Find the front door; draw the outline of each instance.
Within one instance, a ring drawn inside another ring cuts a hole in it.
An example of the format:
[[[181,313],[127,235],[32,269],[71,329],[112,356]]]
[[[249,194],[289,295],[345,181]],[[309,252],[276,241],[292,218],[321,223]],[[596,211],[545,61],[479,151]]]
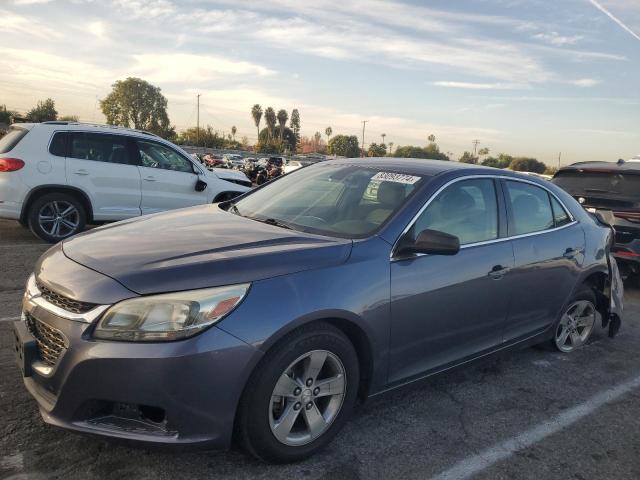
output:
[[[68,184],[79,189],[88,195],[92,203],[94,219],[103,221],[124,219],[140,215],[141,188],[140,174],[137,166],[131,158],[128,137],[121,135],[106,134],[93,132],[71,132],[71,139],[66,160],[66,171]]]
[[[207,203],[207,190],[199,192],[195,189],[199,177],[190,161],[167,146],[155,141],[137,139],[136,142],[141,162],[139,167],[142,187],[142,199],[141,208],[143,214],[147,214],[167,210],[187,207]]]
[[[426,228],[455,235],[460,239],[461,250],[454,256],[425,255],[391,261],[391,344],[389,378],[391,383],[417,376],[495,347],[501,343],[510,299],[509,275],[514,263],[512,246],[509,240],[499,240],[505,232],[505,218],[501,201],[497,194],[496,181],[490,178],[476,178],[458,181],[448,186],[432,200],[407,233],[413,237]]]

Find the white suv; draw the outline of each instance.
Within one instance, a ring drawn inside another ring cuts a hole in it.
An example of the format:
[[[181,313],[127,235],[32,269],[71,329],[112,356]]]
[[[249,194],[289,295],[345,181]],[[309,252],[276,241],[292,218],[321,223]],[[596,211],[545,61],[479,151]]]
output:
[[[192,159],[190,155],[175,145],[147,132],[110,126],[85,124],[74,122],[45,122],[37,124],[14,124],[0,142],[0,218],[14,219],[29,227],[38,237],[50,242],[56,242],[82,231],[86,223],[100,223],[125,219],[150,213],[227,200],[250,189],[252,183],[242,172],[222,169],[209,171]]]

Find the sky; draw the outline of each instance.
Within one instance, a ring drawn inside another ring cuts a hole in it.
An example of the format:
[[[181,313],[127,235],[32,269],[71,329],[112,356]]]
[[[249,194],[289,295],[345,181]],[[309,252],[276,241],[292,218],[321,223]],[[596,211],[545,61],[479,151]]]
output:
[[[424,145],[432,133],[443,151],[458,157],[465,150],[473,151],[473,139],[493,153],[533,156],[551,165],[590,160],[615,160],[640,154],[640,0],[434,0],[412,1],[354,0],[0,0],[0,104],[24,112],[41,99],[53,97],[60,114],[77,114],[82,121],[104,122],[98,100],[107,96],[114,81],[137,75],[161,88],[168,100],[170,121],[180,130],[196,125],[196,94],[200,94],[200,123],[228,133],[233,125],[253,143],[257,133],[249,112],[253,104],[300,111],[303,136],[332,127],[334,133],[362,135],[362,121],[366,120],[365,145],[383,140],[399,145]]]

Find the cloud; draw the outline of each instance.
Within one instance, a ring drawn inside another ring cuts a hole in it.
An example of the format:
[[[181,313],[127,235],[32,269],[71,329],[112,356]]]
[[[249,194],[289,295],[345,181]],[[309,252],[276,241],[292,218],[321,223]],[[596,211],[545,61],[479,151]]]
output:
[[[601,83],[599,80],[590,78],[585,78],[581,79],[571,80],[567,82],[572,85],[585,88],[590,87],[592,87]]]
[[[102,40],[104,40],[108,38],[106,26],[104,22],[100,21],[95,21],[87,24],[87,30],[88,32]]]
[[[48,39],[55,38],[60,38],[61,34],[38,20],[13,13],[7,10],[0,10],[0,32],[12,34],[19,34]],[[6,42],[7,38],[3,40]]]
[[[237,61],[218,56],[175,53],[146,53],[132,56],[135,61],[134,65],[127,69],[133,75],[140,76],[153,82],[164,83],[184,83],[188,84],[201,83],[224,76],[267,76],[274,75],[275,71],[259,65],[244,61]]]
[[[153,18],[172,15],[176,12],[176,7],[170,0],[114,0],[113,4],[122,9],[127,11],[129,15],[138,18]]]
[[[617,24],[631,35],[638,40],[640,40],[640,36],[618,18],[615,16],[608,10],[597,1],[595,0],[589,0],[591,4],[607,16]]]
[[[13,4],[20,5],[25,5],[42,4],[49,3],[53,1],[54,0],[14,0]]]
[[[471,82],[449,81],[437,81],[432,84],[441,87],[462,89],[483,90],[506,90],[527,88],[527,85],[515,84],[491,83],[475,83]]]
[[[533,36],[535,38],[541,40],[552,45],[557,46],[573,45],[577,43],[585,37],[580,35],[566,36],[561,35],[557,32],[553,31],[546,33],[539,33]]]

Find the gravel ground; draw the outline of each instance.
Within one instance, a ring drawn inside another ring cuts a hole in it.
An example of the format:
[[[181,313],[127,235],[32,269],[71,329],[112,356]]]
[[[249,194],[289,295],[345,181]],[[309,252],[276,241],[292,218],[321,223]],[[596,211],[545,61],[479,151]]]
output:
[[[569,357],[532,348],[377,397],[362,405],[336,441],[314,458],[294,465],[272,466],[258,462],[242,452],[151,450],[63,431],[43,424],[35,403],[26,392],[12,355],[11,318],[18,316],[23,285],[38,256],[49,248],[15,223],[0,220],[0,478],[25,479],[171,479],[175,478],[240,479],[246,478],[363,479],[385,478],[420,479],[480,478],[485,479],[640,479],[640,291],[628,286],[626,294],[626,316],[621,333],[614,341],[599,331],[587,346]]]

